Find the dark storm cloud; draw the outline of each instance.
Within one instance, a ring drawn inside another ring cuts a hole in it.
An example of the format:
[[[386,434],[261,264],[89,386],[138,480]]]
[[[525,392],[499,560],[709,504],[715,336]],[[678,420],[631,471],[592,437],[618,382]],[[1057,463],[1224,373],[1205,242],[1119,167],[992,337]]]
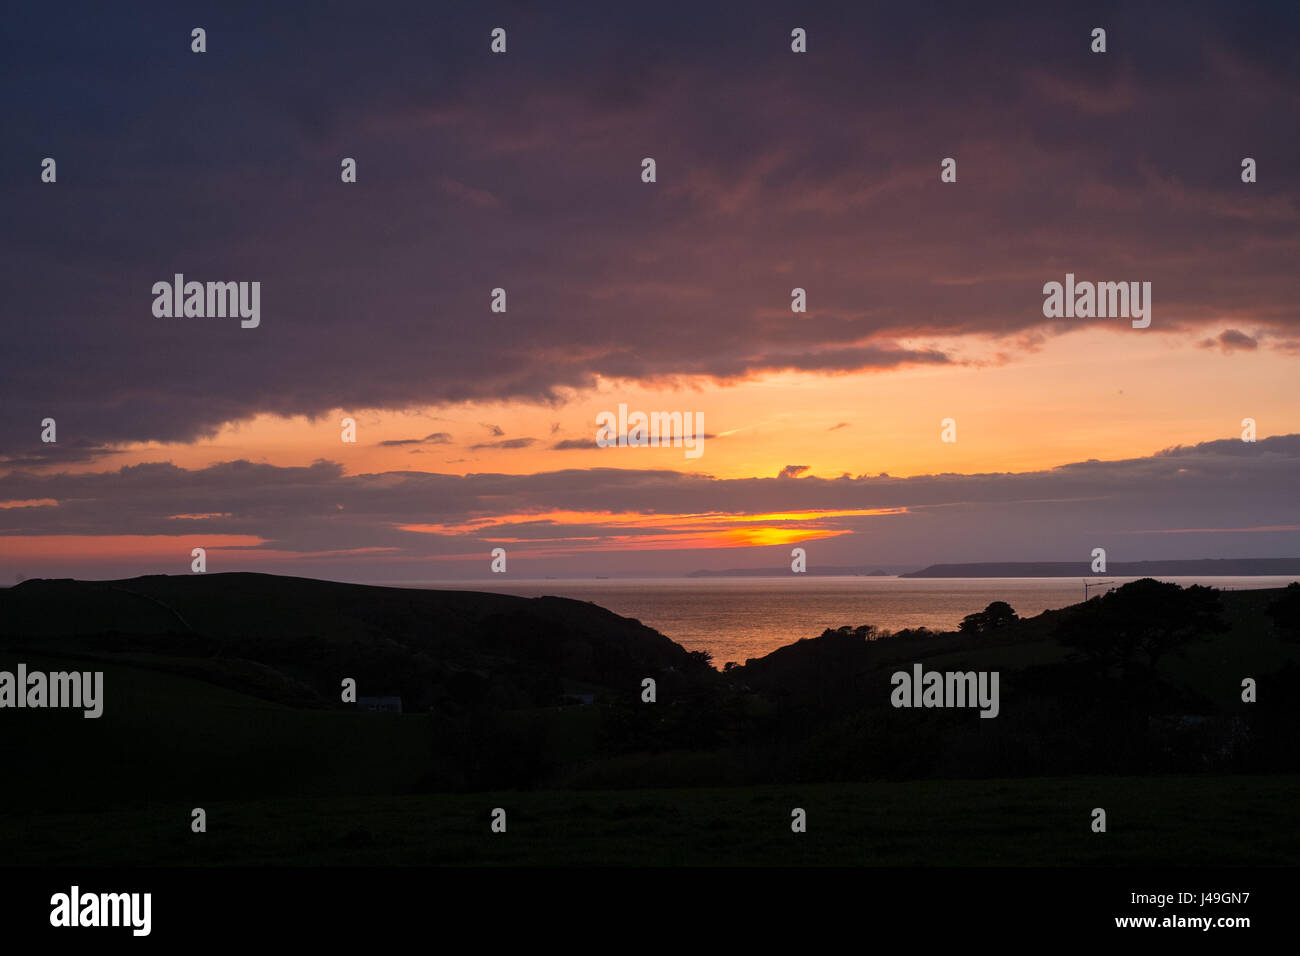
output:
[[[1012,336],[1012,348],[1075,326],[1043,322],[1041,285],[1072,270],[1082,278],[1152,281],[1155,335],[1245,315],[1283,348],[1297,330],[1297,12],[1294,4],[1193,5],[1094,5],[1085,15],[1019,4],[968,11],[922,4],[803,11],[781,4],[657,4],[652,16],[636,6],[327,4],[305,17],[272,15],[264,4],[19,6],[8,12],[0,49],[7,146],[0,169],[5,346],[0,353],[0,453],[36,459],[40,418],[56,417],[62,435],[92,443],[192,439],[253,413],[314,414],[336,407],[393,409],[460,400],[553,399],[600,376],[651,381],[692,374],[725,379],[789,369],[829,373],[968,360],[960,342],[942,350],[906,344],[919,334]],[[261,281],[262,325],[242,330],[235,319],[154,319],[150,286],[179,272],[192,279]],[[1100,22],[1109,28],[1110,53],[1090,55],[1087,33]],[[487,53],[493,25],[510,30],[506,56]],[[809,54],[789,53],[791,26],[809,30]],[[939,159],[958,159],[958,184],[939,183]],[[789,313],[791,287],[808,289],[809,313]],[[189,52],[190,28],[207,28],[209,53]],[[1258,159],[1259,183],[1240,183],[1240,159]],[[57,184],[37,181],[42,157],[58,160]],[[357,184],[338,182],[342,157],[358,160]],[[640,183],[641,157],[657,158],[658,183]],[[508,313],[488,310],[495,287],[508,289]]]

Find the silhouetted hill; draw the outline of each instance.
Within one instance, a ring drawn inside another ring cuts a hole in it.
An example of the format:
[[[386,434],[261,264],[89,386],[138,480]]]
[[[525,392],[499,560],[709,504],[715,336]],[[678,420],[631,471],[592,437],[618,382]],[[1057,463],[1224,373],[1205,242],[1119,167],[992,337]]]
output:
[[[1297,721],[1291,689],[1300,660],[1300,648],[1271,611],[1286,592],[1282,589],[1218,590],[1180,587],[1147,579],[1126,585],[1112,595],[1016,621],[989,634],[909,632],[884,636],[868,626],[842,627],[778,649],[723,673],[735,690],[754,699],[747,711],[763,715],[748,732],[767,741],[754,766],[760,780],[859,779],[866,773],[894,777],[1143,772],[1234,767],[1260,772],[1300,769],[1300,748],[1287,741]],[[916,665],[927,671],[999,673],[1002,705],[997,719],[983,720],[961,708],[897,709],[891,704],[892,675]],[[1275,695],[1252,704],[1242,700],[1244,678],[1251,678]],[[1217,609],[1218,625],[1194,626],[1206,596]]]
[[[1300,558],[1258,558],[1254,559],[1211,559],[1110,562],[1104,575],[1095,575],[1088,560],[1064,562],[996,562],[935,564],[920,570],[899,574],[904,578],[1086,577],[1105,576],[1128,577],[1225,576],[1267,576],[1300,574]]]
[[[964,777],[1215,771],[1296,772],[1294,694],[1300,655],[1294,609],[1278,612],[1282,589],[1212,592],[1149,581],[1126,585],[1113,595],[977,632],[883,634],[855,621],[719,673],[656,631],[584,601],[362,586],[253,574],[213,574],[104,582],[32,581],[0,592],[0,670],[24,661],[32,669],[104,670],[105,706],[101,719],[30,709],[5,711],[0,766],[43,768],[0,794],[0,804],[19,811],[132,807],[151,800],[238,799],[539,788],[588,789]],[[996,719],[983,719],[972,707],[896,708],[891,675],[918,665],[929,671],[998,673],[1000,702]],[[361,696],[402,695],[404,714],[368,713],[339,699],[343,677],[354,677]],[[1258,680],[1259,703],[1242,700],[1242,679]],[[643,678],[656,678],[657,699],[642,698]],[[592,706],[576,705],[566,694],[592,695]]]
[[[47,652],[112,653],[114,659],[184,673],[288,703],[337,702],[340,679],[355,677],[361,695],[402,694],[408,708],[425,708],[443,692],[461,693],[469,673],[500,699],[521,707],[553,702],[568,681],[631,690],[647,675],[713,673],[702,660],[652,629],[590,603],[556,597],[526,598],[478,592],[375,587],[253,573],[137,577],[118,581],[30,580],[0,592],[0,646],[27,647]]]

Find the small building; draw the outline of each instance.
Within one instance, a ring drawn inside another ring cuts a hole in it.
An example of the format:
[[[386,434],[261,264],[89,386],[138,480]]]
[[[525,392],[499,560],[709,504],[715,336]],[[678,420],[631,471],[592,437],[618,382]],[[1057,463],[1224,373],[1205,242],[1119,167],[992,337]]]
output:
[[[400,696],[382,696],[378,697],[358,697],[358,709],[376,712],[402,713],[402,700]]]

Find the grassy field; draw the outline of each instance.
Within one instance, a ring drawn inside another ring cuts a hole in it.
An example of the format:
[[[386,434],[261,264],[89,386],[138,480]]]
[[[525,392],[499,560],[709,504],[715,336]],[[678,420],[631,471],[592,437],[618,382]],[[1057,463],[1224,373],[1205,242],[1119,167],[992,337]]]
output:
[[[290,708],[177,675],[81,659],[25,654],[20,658],[33,670],[104,670],[105,702],[101,718],[84,720],[80,711],[7,710],[0,742],[0,765],[7,769],[0,811],[39,807],[49,809],[120,809],[192,794],[214,800],[247,798],[251,788],[267,796],[399,792],[416,787],[428,751],[429,723],[419,716]]]
[[[0,840],[10,864],[91,865],[367,865],[840,865],[844,866],[1217,865],[1294,865],[1300,862],[1300,835],[1294,823],[1300,776],[1242,777],[1090,778],[915,782],[668,790],[496,793],[369,798],[349,797],[242,802],[200,801],[208,813],[208,833],[190,832],[190,805],[173,804],[104,814],[31,814],[0,816]],[[1099,805],[1108,811],[1108,833],[1090,832],[1091,810]],[[790,812],[796,806],[808,811],[807,833],[791,833]],[[497,806],[507,810],[507,833],[490,832],[490,813]]]

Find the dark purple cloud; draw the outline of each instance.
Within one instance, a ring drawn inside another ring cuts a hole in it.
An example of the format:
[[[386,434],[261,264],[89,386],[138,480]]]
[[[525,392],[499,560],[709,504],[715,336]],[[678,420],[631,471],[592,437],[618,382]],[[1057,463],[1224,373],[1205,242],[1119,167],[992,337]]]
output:
[[[1156,306],[1150,334],[1203,335],[1228,319],[1274,333],[1260,348],[1294,341],[1300,325],[1297,100],[1297,7],[1284,3],[1097,5],[1075,12],[1012,3],[962,10],[921,4],[825,10],[767,3],[635,6],[444,6],[332,4],[312,17],[280,17],[261,4],[15,7],[0,42],[8,146],[0,167],[0,276],[7,322],[0,360],[0,454],[40,459],[39,419],[57,417],[62,434],[90,444],[194,438],[254,413],[311,414],[337,407],[394,409],[464,400],[555,400],[602,377],[657,382],[695,375],[724,380],[786,369],[830,373],[971,360],[974,345],[916,346],[923,335],[1009,337],[1008,356],[1040,337],[1080,326],[1043,320],[1041,285],[1071,271],[1086,279],[1152,281]],[[154,319],[150,287],[179,271],[191,279],[261,281],[262,323],[254,330],[227,319]],[[488,30],[509,29],[509,53],[488,54]],[[1089,54],[1088,32],[1106,25],[1111,52]],[[210,52],[189,53],[189,29],[206,25]],[[789,53],[792,26],[808,29],[809,53]],[[939,159],[958,159],[958,183],[939,183]],[[37,181],[42,157],[59,161],[57,184]],[[358,183],[338,182],[342,157],[358,160]],[[1259,161],[1259,182],[1240,182],[1241,157]],[[658,160],[658,183],[639,181],[642,156]],[[807,289],[809,312],[790,313],[790,290]],[[508,289],[508,313],[488,310],[495,287]]]

